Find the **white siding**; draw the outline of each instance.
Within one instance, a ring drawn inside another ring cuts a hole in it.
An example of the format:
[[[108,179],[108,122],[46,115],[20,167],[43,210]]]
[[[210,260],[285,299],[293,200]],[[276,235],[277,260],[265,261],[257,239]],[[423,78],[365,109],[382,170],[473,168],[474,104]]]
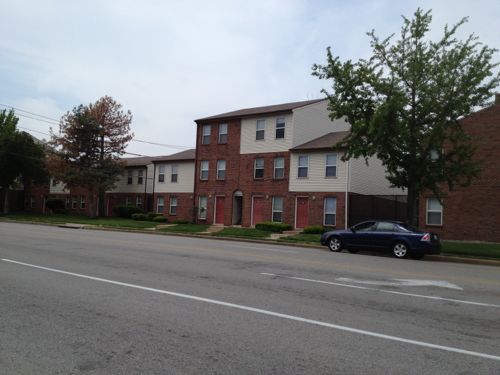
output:
[[[51,177],[50,182],[50,191],[49,189],[50,194],[69,194],[69,192],[68,191],[64,189],[64,183],[60,182],[57,182],[55,186],[53,184],[53,180]]]
[[[289,150],[292,146],[293,132],[293,119],[291,114],[287,114],[285,115],[281,115],[257,117],[249,119],[243,119],[241,122],[241,134],[240,153],[243,154],[274,152],[281,152]],[[282,139],[275,139],[276,129],[276,119],[279,117],[285,117],[285,137]],[[257,120],[265,120],[265,136],[263,140],[256,140],[256,128]]]
[[[294,147],[314,139],[331,132],[346,131],[350,129],[350,125],[342,119],[336,120],[332,122],[329,117],[329,113],[327,107],[327,102],[326,100],[293,110],[293,124],[294,128],[292,133],[293,137],[292,142],[292,147]]]
[[[326,159],[326,154],[332,154],[333,152],[320,151],[322,152],[314,152],[294,153],[291,155],[290,168],[289,191],[310,192],[345,192],[347,185],[347,163],[340,160],[342,154],[338,154],[337,159],[337,177],[325,177]],[[300,155],[308,155],[309,159],[308,178],[298,178],[298,159]]]
[[[155,183],[155,193],[194,193],[194,185],[195,163],[190,161],[189,162],[183,161],[185,162],[172,162],[158,163],[156,164]],[[171,182],[171,173],[173,164],[178,165],[178,178],[176,183]],[[165,177],[164,182],[158,182],[159,165],[165,165]]]
[[[115,188],[108,192],[123,193],[152,193],[153,183],[153,164],[150,164],[146,167],[133,167],[127,168],[124,173],[120,176],[118,181],[115,184]],[[139,170],[143,170],[143,183],[138,185],[137,181]],[[127,184],[128,172],[130,169],[132,172],[132,184]]]
[[[406,195],[406,192],[401,189],[391,188],[389,182],[385,177],[386,173],[381,161],[375,157],[368,158],[368,166],[363,158],[351,159],[350,182],[350,192],[368,195]]]

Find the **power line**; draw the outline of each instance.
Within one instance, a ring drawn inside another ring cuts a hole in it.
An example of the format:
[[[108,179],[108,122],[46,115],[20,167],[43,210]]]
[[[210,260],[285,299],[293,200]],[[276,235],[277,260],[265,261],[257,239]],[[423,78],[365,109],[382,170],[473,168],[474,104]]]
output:
[[[4,104],[0,103],[0,107],[1,106],[13,109],[17,111],[25,112],[26,113],[40,117],[57,122],[58,124],[59,122],[59,120],[46,116],[35,113],[25,110],[11,106]]]

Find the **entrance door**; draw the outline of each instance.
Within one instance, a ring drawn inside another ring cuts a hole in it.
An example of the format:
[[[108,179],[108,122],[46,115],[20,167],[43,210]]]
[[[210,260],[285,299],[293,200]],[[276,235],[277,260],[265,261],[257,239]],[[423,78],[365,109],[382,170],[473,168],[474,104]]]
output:
[[[264,212],[264,197],[253,197],[253,212],[252,225],[265,221]]]
[[[215,224],[224,224],[224,203],[225,197],[216,196],[216,207]]]
[[[299,228],[303,228],[307,226],[308,224],[308,212],[309,208],[308,199],[307,197],[298,197],[297,199],[296,216],[296,227]]]

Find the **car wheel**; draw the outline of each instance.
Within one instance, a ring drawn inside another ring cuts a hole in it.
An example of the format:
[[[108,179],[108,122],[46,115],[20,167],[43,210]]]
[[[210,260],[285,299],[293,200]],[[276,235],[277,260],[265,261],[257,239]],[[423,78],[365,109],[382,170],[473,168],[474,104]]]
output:
[[[338,252],[342,250],[342,242],[340,238],[335,236],[334,237],[330,237],[328,241],[328,246],[330,250],[334,252]]]
[[[398,258],[404,258],[408,256],[409,250],[409,249],[406,243],[402,242],[397,242],[393,245],[392,250],[392,251],[395,257]]]

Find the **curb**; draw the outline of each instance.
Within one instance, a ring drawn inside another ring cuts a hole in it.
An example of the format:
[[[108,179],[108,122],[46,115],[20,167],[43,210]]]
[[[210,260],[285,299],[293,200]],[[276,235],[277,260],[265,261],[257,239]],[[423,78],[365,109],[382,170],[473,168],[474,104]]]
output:
[[[282,241],[270,240],[262,240],[242,238],[232,237],[220,237],[203,234],[193,234],[169,232],[163,232],[144,229],[140,230],[136,229],[102,227],[85,224],[65,223],[48,223],[32,221],[19,221],[8,219],[0,218],[0,222],[7,222],[23,224],[40,225],[51,226],[74,229],[91,230],[118,232],[125,232],[169,236],[200,238],[205,239],[227,241],[234,241],[250,243],[255,243],[302,248],[315,249],[325,251],[329,251],[326,247],[321,245],[309,244],[286,243]],[[424,261],[444,262],[495,266],[500,267],[500,260],[484,258],[476,258],[460,257],[448,255],[426,255]]]

